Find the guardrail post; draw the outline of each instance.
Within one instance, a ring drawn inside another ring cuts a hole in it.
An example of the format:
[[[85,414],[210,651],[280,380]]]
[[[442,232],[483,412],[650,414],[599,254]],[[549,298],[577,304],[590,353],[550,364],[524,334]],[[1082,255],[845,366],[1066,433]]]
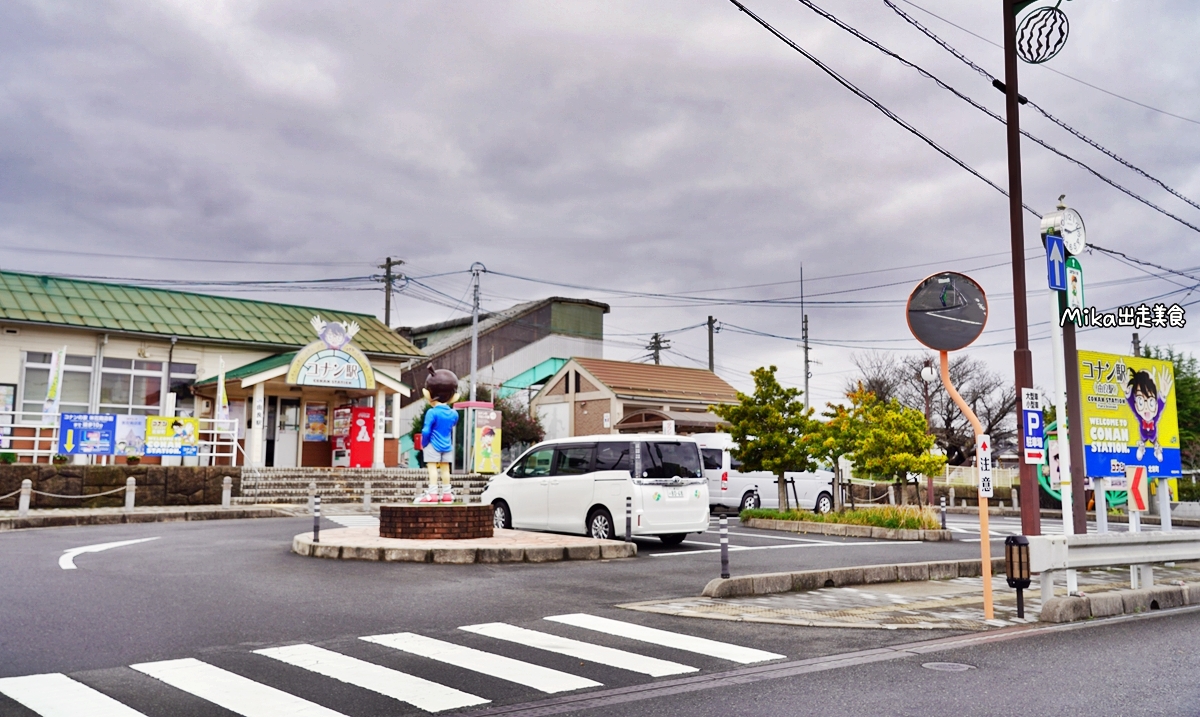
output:
[[[136,480],[134,477],[128,477],[126,483],[125,490],[124,511],[129,512],[133,510],[135,502]]]
[[[631,496],[627,496],[626,500],[625,523],[625,542],[631,542],[632,522],[632,500]]]
[[[319,543],[320,519],[320,511],[321,499],[319,495],[314,495],[313,514],[314,519],[313,530],[313,543]]]
[[[222,489],[222,507],[227,509],[231,507],[232,481],[232,477],[227,476],[223,478]]]
[[[1163,532],[1168,532],[1172,530],[1171,512],[1170,503],[1171,493],[1168,479],[1159,479],[1158,484],[1160,527]]]
[[[723,514],[719,517],[720,537],[721,563],[721,578],[726,579],[730,578],[729,559],[728,526],[727,517]]]
[[[312,513],[314,509],[314,501],[316,494],[316,482],[310,482],[308,488],[308,508],[310,513]]]
[[[940,499],[940,510],[941,530],[947,530],[946,511],[946,497],[942,496]]]
[[[369,481],[365,481],[364,486],[362,500],[363,510],[368,513],[371,510],[372,496],[372,483]]]
[[[24,479],[21,484],[18,508],[18,515],[23,517],[28,515],[30,505],[32,490],[32,481],[29,479]]]

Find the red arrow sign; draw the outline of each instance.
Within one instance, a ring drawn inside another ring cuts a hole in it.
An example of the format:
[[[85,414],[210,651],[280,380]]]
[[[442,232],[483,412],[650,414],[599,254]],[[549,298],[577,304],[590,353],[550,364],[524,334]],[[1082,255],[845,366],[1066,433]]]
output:
[[[1145,480],[1145,471],[1144,467],[1138,466],[1131,466],[1127,468],[1127,477],[1129,481],[1129,496],[1132,502],[1132,509],[1140,512],[1144,512],[1148,510],[1148,486]]]

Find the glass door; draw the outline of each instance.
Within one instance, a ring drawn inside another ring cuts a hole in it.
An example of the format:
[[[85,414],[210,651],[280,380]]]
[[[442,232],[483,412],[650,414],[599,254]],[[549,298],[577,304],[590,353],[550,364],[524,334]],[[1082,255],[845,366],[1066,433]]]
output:
[[[273,465],[277,467],[296,467],[299,462],[301,415],[301,403],[299,399],[280,398],[275,436],[274,461]]]

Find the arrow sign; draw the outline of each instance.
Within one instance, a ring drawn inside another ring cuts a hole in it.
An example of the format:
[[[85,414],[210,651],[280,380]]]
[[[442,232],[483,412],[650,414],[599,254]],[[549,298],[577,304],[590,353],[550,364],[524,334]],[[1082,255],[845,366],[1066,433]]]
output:
[[[1051,235],[1046,235],[1047,266],[1049,289],[1057,291],[1067,291],[1067,280],[1065,266],[1065,250],[1062,238]]]
[[[64,444],[68,452],[73,450],[75,446],[73,438],[74,432],[71,428],[67,432],[66,439]]]
[[[1128,483],[1129,511],[1147,512],[1149,503],[1149,487],[1146,479],[1145,466],[1126,466],[1126,476]]]
[[[979,496],[987,498],[993,497],[991,453],[990,437],[986,434],[979,434],[977,438],[977,446],[976,457],[979,480]]]

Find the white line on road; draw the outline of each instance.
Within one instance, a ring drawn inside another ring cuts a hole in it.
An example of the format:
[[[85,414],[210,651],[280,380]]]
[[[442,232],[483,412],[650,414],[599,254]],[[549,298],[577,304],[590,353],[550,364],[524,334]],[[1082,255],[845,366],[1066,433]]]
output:
[[[129,665],[133,669],[148,675],[176,688],[208,701],[244,717],[346,717],[340,713],[290,694],[192,658]]]
[[[79,547],[66,550],[59,560],[59,565],[62,570],[75,570],[76,566],[73,561],[76,556],[81,554],[99,552],[114,548],[146,542],[159,539],[159,537],[148,538],[105,543]]]
[[[503,656],[411,633],[398,633],[360,637],[360,639],[529,687],[551,694],[593,687],[602,686],[602,683],[567,673]]]
[[[77,717],[82,714],[91,717],[145,717],[142,713],[125,706],[110,697],[59,673],[0,678],[0,694],[4,694],[43,717]]]
[[[255,653],[401,701],[430,712],[437,712],[488,703],[488,700],[444,685],[312,645],[296,645],[256,650]]]
[[[583,642],[502,623],[488,623],[461,627],[462,630],[552,652],[656,677],[697,672],[697,668],[629,652]]]
[[[544,619],[606,634],[686,651],[744,664],[748,664],[785,658],[786,656],[699,637],[657,629],[640,625],[582,613],[544,617]]]
[[[918,544],[922,541],[873,541],[858,543],[831,543],[788,545],[754,546],[729,546],[730,552],[765,550],[813,548],[828,547],[837,547],[842,548],[847,547],[889,545],[911,545]],[[721,548],[716,548],[664,553],[648,553],[652,557],[675,557],[708,554],[719,552]],[[702,543],[691,541],[683,541],[683,545],[701,545],[708,546],[712,543]]]
[[[786,536],[763,535],[755,533],[751,533],[729,530],[728,534],[732,536],[743,536],[755,538],[793,542],[816,543],[831,543],[834,541],[828,541],[809,538],[802,538]]]

